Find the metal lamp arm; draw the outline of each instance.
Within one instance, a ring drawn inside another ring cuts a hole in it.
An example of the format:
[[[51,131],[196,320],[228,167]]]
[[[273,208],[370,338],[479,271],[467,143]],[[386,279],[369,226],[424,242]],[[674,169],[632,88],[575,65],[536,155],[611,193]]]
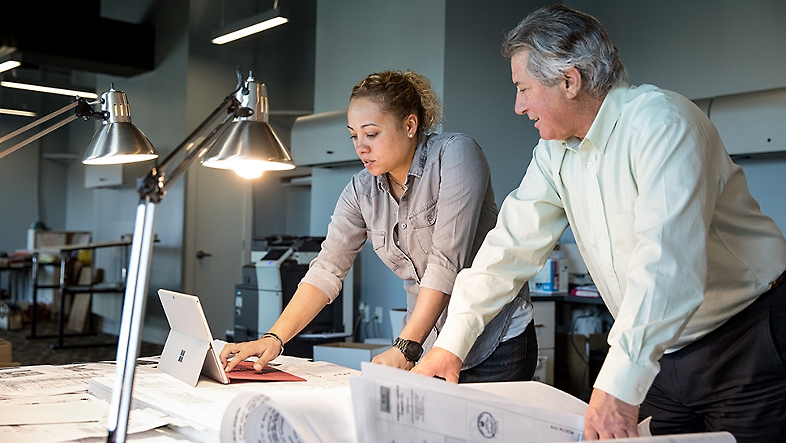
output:
[[[164,196],[169,186],[195,162],[206,155],[234,118],[248,116],[253,111],[248,108],[243,107],[234,95],[229,95],[173,152],[166,157],[161,164],[153,168],[141,181],[138,187],[139,196],[144,200],[147,196],[155,203],[159,202]]]
[[[73,121],[80,117],[86,120],[93,118],[106,121],[109,117],[107,112],[103,111],[95,111],[89,103],[83,98],[77,97],[75,101],[39,119],[0,138],[0,144],[20,135],[74,108],[76,108],[73,114],[55,123],[34,135],[1,152],[0,153],[0,158],[7,156],[19,149]]]

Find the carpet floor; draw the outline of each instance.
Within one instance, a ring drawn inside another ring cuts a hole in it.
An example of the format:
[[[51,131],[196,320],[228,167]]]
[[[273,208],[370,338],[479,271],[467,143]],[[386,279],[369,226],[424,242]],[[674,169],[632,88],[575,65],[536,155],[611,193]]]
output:
[[[31,331],[30,325],[26,324],[21,330],[13,331],[0,330],[0,338],[9,341],[12,345],[13,362],[18,362],[22,365],[33,365],[50,364],[54,365],[87,362],[106,361],[114,361],[116,357],[117,336],[108,334],[100,333],[76,336],[69,336],[67,331],[63,338],[63,347],[57,347],[57,323],[48,321],[36,324],[36,338],[29,338]],[[140,346],[140,357],[160,355],[164,345],[142,342]]]

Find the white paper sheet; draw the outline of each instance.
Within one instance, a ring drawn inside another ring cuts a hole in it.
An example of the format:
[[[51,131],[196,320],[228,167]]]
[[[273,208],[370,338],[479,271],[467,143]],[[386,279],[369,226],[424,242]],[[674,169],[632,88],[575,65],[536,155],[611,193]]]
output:
[[[0,426],[0,442],[18,442],[27,441],[39,443],[57,443],[92,437],[102,438],[105,442],[108,431],[107,417],[105,413],[101,419],[102,420],[84,423],[67,423],[13,426]],[[162,419],[162,415],[158,411],[144,410],[132,410],[129,417],[128,435],[146,431],[166,425],[166,421]],[[105,409],[108,413],[108,403]]]
[[[359,371],[342,367],[326,362],[314,362],[288,357],[280,357],[273,362],[276,368],[304,378],[307,382],[251,382],[223,385],[205,377],[201,378],[196,387],[192,387],[162,372],[138,374],[135,380],[132,407],[152,407],[173,418],[172,428],[197,441],[209,442],[218,441],[224,414],[236,398],[244,393],[265,395],[271,399],[271,403],[286,411],[285,417],[304,437],[299,442],[321,441],[318,436],[331,435],[330,441],[354,441],[353,422],[348,381],[349,375],[360,375]],[[111,394],[113,375],[91,379],[89,392],[100,398],[108,399]]]
[[[490,440],[526,442],[563,442],[580,440],[583,429],[583,415],[554,411],[525,404],[496,394],[378,365],[362,363],[363,377],[353,378],[350,382],[359,442],[385,441],[390,443],[411,442],[435,443],[486,442]],[[528,395],[522,385],[520,395]]]
[[[0,398],[10,398],[40,396],[46,396],[86,391],[90,378],[99,376],[114,372],[115,368],[114,364],[94,363],[80,364],[56,366],[51,365],[25,366],[0,370]]]
[[[99,421],[107,411],[108,405],[106,401],[100,400],[86,393],[66,394],[53,396],[25,398],[24,399],[0,400],[0,425],[20,425],[43,424],[72,423]]]

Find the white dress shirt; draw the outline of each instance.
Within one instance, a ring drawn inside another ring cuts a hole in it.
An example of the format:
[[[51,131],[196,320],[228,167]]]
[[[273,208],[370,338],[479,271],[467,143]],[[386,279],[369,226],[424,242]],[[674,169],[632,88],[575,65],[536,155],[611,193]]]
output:
[[[609,334],[610,350],[594,386],[630,404],[641,404],[659,369],[658,361],[664,352],[677,350],[713,330],[754,301],[786,268],[786,240],[771,219],[761,214],[758,203],[750,196],[742,169],[731,161],[712,122],[695,106],[681,95],[648,85],[624,86],[610,90],[584,140],[539,141],[521,185],[504,200],[496,227],[488,234],[472,265],[458,274],[451,300],[448,319],[435,345],[463,357],[485,325],[543,265],[565,229],[570,225],[583,258],[615,322]]]

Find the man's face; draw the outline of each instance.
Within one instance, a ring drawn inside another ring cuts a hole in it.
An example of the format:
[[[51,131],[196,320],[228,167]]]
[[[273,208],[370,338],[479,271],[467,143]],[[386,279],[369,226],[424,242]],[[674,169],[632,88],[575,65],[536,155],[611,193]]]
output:
[[[571,129],[571,123],[573,119],[572,109],[569,105],[569,100],[564,82],[551,87],[545,86],[528,74],[527,69],[528,51],[519,51],[511,59],[512,80],[517,89],[515,104],[515,113],[522,115],[526,115],[529,119],[534,121],[535,128],[539,130],[540,137],[545,140],[564,140],[576,134]]]

